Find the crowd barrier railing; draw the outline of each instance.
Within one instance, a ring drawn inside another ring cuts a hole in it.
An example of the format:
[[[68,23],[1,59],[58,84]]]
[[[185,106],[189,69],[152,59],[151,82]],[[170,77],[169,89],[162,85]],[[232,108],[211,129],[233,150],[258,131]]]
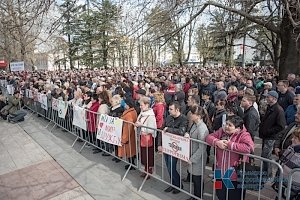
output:
[[[43,101],[37,99],[34,94],[32,98],[24,97],[25,107],[33,113],[45,118],[49,121],[46,127],[48,127],[50,123],[54,123],[50,130],[51,133],[55,127],[59,127],[75,136],[75,139],[72,145],[73,148],[77,141],[84,142],[79,151],[80,153],[87,144],[95,149],[93,151],[104,152],[114,157],[116,162],[119,160],[125,162],[128,166],[122,180],[123,182],[131,168],[138,169],[138,163],[134,160],[138,160],[137,143],[137,137],[133,122],[124,121],[117,118],[99,114],[100,113],[95,112],[75,106],[67,102],[53,99],[47,103],[47,106],[43,105]],[[113,129],[118,132],[118,135],[111,136],[107,134]],[[101,121],[102,120],[106,130],[102,129],[98,127]],[[109,125],[115,121],[113,125],[118,124],[118,128]],[[77,126],[73,125],[75,119]],[[102,137],[102,140],[97,139]],[[122,138],[125,134],[127,136]]]
[[[194,139],[163,132],[162,130],[149,128],[150,127],[143,127],[149,130],[151,129],[162,135],[163,143],[162,153],[156,152],[151,148],[146,148],[146,154],[142,152],[142,148],[140,145],[140,171],[146,174],[144,179],[138,190],[139,192],[145,183],[149,176],[159,180],[176,189],[196,199],[202,199],[204,195],[209,195],[204,192],[205,188],[204,177],[210,173],[205,167],[206,163],[206,148],[208,144],[206,142]],[[251,189],[251,195],[257,196],[257,199],[261,199],[263,195],[261,193],[267,183],[271,184],[272,183],[277,182],[278,186],[278,199],[281,199],[283,179],[283,171],[281,165],[275,161],[251,154],[245,154],[225,149],[224,152],[227,152],[229,161],[232,153],[239,154],[245,160],[247,157],[252,160],[260,171],[250,171],[246,172],[246,164],[243,162],[241,171],[238,173],[241,175],[239,179],[240,182],[238,186],[243,188],[241,195],[241,200],[245,199],[244,192]],[[197,173],[201,175],[199,187],[197,197],[193,192],[193,186],[194,182],[191,173],[185,174],[187,170],[193,172],[193,167],[199,167],[199,165],[194,163],[190,164],[186,168],[186,163],[190,162],[190,152],[188,151],[184,152],[183,149],[185,148],[193,149],[193,145],[202,146],[199,163],[202,165],[201,169],[196,169]],[[267,177],[263,169],[263,163],[269,163],[273,170],[277,171],[275,178]],[[154,161],[161,160],[161,166],[154,162],[153,171],[150,171],[146,168],[152,165],[153,153],[154,155]],[[182,178],[187,177],[190,176],[188,184],[182,182]],[[213,190],[212,198],[216,200],[216,190]],[[214,167],[217,163],[216,154],[214,154]],[[253,172],[253,176],[249,177],[245,177],[245,174],[248,174]],[[227,169],[230,169],[230,162],[227,162]],[[154,138],[154,148],[157,141]],[[224,181],[223,177],[219,177],[221,181]],[[214,176],[213,183],[217,180]],[[210,172],[216,173],[216,169]],[[146,164],[142,163],[146,160]],[[244,183],[246,179],[248,183]],[[230,199],[227,195],[226,199]],[[227,191],[231,189],[228,187]],[[169,155],[175,155],[173,157]],[[143,159],[143,156],[147,158]],[[256,173],[256,179],[254,173]]]
[[[196,199],[203,199],[205,195],[212,195],[212,199],[216,199],[217,188],[212,190],[212,194],[208,194],[204,191],[209,188],[205,183],[205,179],[209,174],[214,173],[213,184],[219,179],[224,183],[224,174],[220,173],[222,177],[216,177],[216,169],[210,170],[206,168],[206,159],[205,155],[207,142],[163,132],[162,130],[143,126],[136,128],[135,123],[125,121],[118,118],[93,112],[86,109],[71,105],[72,104],[54,99],[47,101],[47,105],[39,98],[30,98],[25,95],[24,101],[27,108],[33,112],[46,118],[49,122],[54,124],[50,131],[53,131],[54,127],[59,127],[72,134],[76,137],[72,145],[79,141],[83,141],[80,152],[88,145],[94,147],[94,151],[102,151],[118,160],[125,162],[128,166],[122,180],[123,181],[132,167],[143,173],[143,180],[137,191],[140,191],[149,177],[154,178]],[[245,199],[244,194],[246,190],[247,195],[253,195],[258,199],[263,199],[262,191],[267,187],[268,183],[273,183],[274,179],[267,177],[263,169],[264,163],[268,163],[277,171],[278,193],[278,200],[282,197],[283,171],[281,165],[274,161],[250,154],[245,154],[224,149],[230,161],[232,154],[238,154],[245,159],[249,157],[259,167],[259,171],[255,180],[255,184],[259,189],[248,188],[249,181],[245,184],[246,176],[246,164],[242,165],[240,181],[239,186],[243,188],[240,199]],[[149,146],[142,144],[141,138],[144,133],[150,132],[154,136],[159,135],[162,139],[162,152],[157,151],[158,145],[157,137],[153,137],[153,144]],[[190,163],[190,151],[195,146],[202,149],[199,155],[201,157],[197,165]],[[188,170],[191,174],[189,183],[184,183],[182,180]],[[200,183],[193,182],[193,173],[201,174]],[[214,154],[214,166],[217,166],[216,154]],[[194,189],[194,184],[201,185]],[[229,161],[226,168],[230,169]],[[227,192],[226,199],[230,199]],[[201,188],[199,196],[199,187]],[[226,191],[231,190],[228,187]],[[201,169],[197,169],[200,165]],[[251,190],[250,194],[247,192]]]
[[[295,193],[296,194],[292,195],[293,190],[292,188],[293,182],[295,179],[293,178],[297,173],[299,179],[299,177],[300,173],[300,168],[296,168],[292,169],[288,175],[288,182],[286,186],[287,186],[286,191],[286,199],[288,199],[299,200],[300,198],[300,191],[295,191]],[[298,178],[297,182],[299,182],[299,180]]]

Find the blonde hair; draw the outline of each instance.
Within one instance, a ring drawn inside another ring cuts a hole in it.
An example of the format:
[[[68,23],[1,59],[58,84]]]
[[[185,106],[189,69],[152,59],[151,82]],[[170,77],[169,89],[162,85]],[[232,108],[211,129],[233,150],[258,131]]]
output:
[[[293,133],[293,136],[298,138],[300,141],[300,128],[296,128]]]
[[[139,103],[141,103],[148,104],[150,107],[150,102],[151,102],[149,97],[141,97],[139,101]]]
[[[121,103],[122,99],[120,95],[114,95],[111,99],[111,105],[113,106],[117,105]]]
[[[251,95],[251,96],[255,94],[253,89],[249,88],[246,88],[245,91],[245,95]]]
[[[44,87],[44,90],[49,91],[47,90],[52,90],[52,86],[50,84],[46,84]]]
[[[231,90],[233,90],[234,93],[238,93],[238,90],[236,86],[232,85],[230,87],[229,85],[228,91]]]
[[[155,103],[165,103],[165,101],[164,94],[160,92],[156,92],[153,94],[155,101]]]

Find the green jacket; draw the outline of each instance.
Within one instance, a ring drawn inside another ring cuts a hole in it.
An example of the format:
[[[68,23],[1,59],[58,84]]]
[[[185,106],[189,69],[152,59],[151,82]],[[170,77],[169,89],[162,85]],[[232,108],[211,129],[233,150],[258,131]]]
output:
[[[18,99],[14,96],[9,96],[8,99],[7,103],[9,103],[2,109],[7,110],[8,110],[9,114],[13,114],[20,109],[20,99]]]

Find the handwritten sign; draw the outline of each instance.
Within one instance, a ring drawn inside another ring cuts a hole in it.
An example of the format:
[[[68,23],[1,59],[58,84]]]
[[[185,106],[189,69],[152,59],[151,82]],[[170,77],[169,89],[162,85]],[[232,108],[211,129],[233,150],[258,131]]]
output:
[[[73,125],[74,125],[84,130],[87,130],[86,117],[86,113],[85,109],[78,106],[74,106],[73,111]]]
[[[52,98],[52,109],[56,111],[58,111],[58,108],[59,100],[58,100],[54,98]]]
[[[45,94],[38,93],[38,102],[40,102],[41,106],[41,108],[45,109],[43,110],[48,110],[48,104],[47,95]]]
[[[58,107],[58,115],[59,117],[64,119],[66,115],[68,107],[68,104],[63,101],[59,100]]]
[[[108,143],[116,145],[121,146],[121,142],[122,132],[123,122],[121,119],[113,117],[107,115],[101,114],[98,125],[97,139],[101,140]]]
[[[173,134],[169,133],[162,133],[162,148],[163,153],[167,154],[182,160],[188,162],[190,157],[190,139],[188,138]]]
[[[14,89],[13,85],[7,85],[7,91],[9,95],[13,95],[14,93],[15,87]]]

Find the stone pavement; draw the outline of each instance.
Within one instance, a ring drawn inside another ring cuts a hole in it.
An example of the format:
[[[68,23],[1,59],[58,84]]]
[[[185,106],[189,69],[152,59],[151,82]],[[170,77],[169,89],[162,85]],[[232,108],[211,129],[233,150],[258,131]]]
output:
[[[73,199],[78,200],[91,200],[93,199],[69,174],[42,148],[26,133],[17,125],[10,124],[2,120],[0,123],[0,190],[0,200],[15,200],[17,199],[24,200],[49,199],[52,200]]]
[[[169,193],[164,193],[163,190],[168,186],[157,179],[152,178],[146,182],[144,186],[140,192],[137,191],[142,182],[139,171],[130,171],[122,183],[121,179],[125,173],[124,163],[116,163],[111,161],[112,157],[104,157],[99,154],[92,154],[91,148],[85,148],[79,153],[82,143],[77,142],[73,148],[71,146],[75,138],[72,134],[63,132],[58,128],[54,128],[52,132],[49,131],[53,124],[45,128],[49,123],[42,118],[38,118],[34,115],[22,122],[16,125],[9,124],[2,121],[0,122],[1,140],[7,146],[1,146],[0,169],[1,174],[6,174],[12,171],[5,168],[17,170],[17,167],[12,167],[13,164],[9,161],[2,166],[2,160],[8,159],[2,152],[8,149],[19,149],[20,153],[15,153],[15,157],[21,158],[23,164],[22,168],[29,166],[27,159],[23,159],[22,153],[27,152],[30,156],[29,160],[34,160],[36,163],[46,161],[53,168],[58,168],[61,166],[71,177],[75,179],[80,186],[72,190],[74,186],[72,181],[68,184],[59,184],[61,180],[57,180],[59,186],[57,191],[52,190],[52,193],[69,190],[63,194],[78,195],[87,195],[83,198],[89,198],[85,191],[95,199],[161,199],[186,199],[190,197],[182,192],[176,195]],[[211,178],[208,176],[212,173],[210,164],[207,168],[204,178],[205,190],[204,199],[213,199],[213,186]],[[261,199],[274,199],[276,195],[273,190],[268,187],[261,191]],[[247,199],[257,199],[256,194],[251,191],[247,191]],[[28,147],[25,144],[30,141],[40,148],[38,150]],[[161,158],[157,157],[157,173],[162,173],[158,169],[162,165]],[[182,162],[183,169],[181,173],[183,178],[186,173],[186,163]],[[184,184],[185,190],[189,190],[189,184]],[[165,170],[165,180],[169,181]],[[69,198],[63,198],[59,196],[55,199],[67,199]],[[259,152],[259,141],[256,142]],[[15,138],[15,134],[20,135],[19,138]],[[0,177],[1,189],[3,185]],[[66,178],[60,178],[64,180],[69,180]],[[8,131],[4,135],[4,130]],[[51,156],[56,162],[51,160]],[[21,148],[29,148],[24,150]],[[43,152],[42,157],[40,152]],[[75,199],[70,197],[69,199]],[[35,144],[32,139],[36,142]]]

